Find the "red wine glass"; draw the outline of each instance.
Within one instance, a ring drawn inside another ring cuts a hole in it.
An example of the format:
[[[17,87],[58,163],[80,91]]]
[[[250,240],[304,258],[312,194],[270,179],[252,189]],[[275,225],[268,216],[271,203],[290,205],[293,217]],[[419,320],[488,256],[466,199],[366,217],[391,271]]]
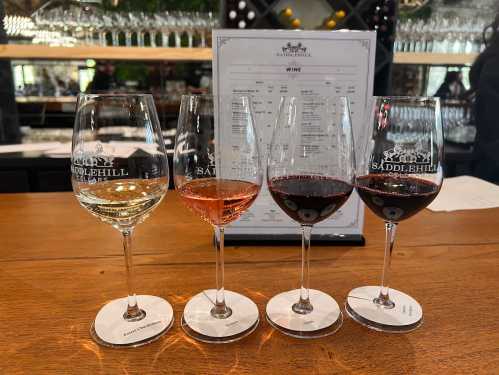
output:
[[[200,341],[212,343],[224,343],[238,340],[248,335],[256,329],[259,321],[258,307],[250,299],[240,294],[224,289],[224,227],[238,218],[255,200],[260,190],[263,178],[259,155],[258,144],[249,97],[196,95],[183,95],[181,102],[174,157],[174,176],[175,186],[184,204],[193,212],[213,226],[215,234],[216,262],[216,289],[205,290],[192,298],[185,307],[182,319],[182,327],[188,335]]]
[[[347,201],[353,189],[355,166],[353,140],[349,107],[347,98],[287,97],[281,100],[278,118],[270,147],[267,172],[267,182],[272,197],[279,207],[291,218],[301,225],[302,240],[301,283],[300,288],[278,294],[271,299],[266,306],[267,319],[272,326],[285,334],[295,337],[304,338],[322,337],[334,333],[341,327],[343,319],[339,305],[331,296],[321,291],[309,288],[309,257],[312,226],[328,218]]]
[[[405,97],[377,97],[372,100],[367,109],[370,136],[366,137],[363,147],[364,151],[358,161],[356,184],[356,189],[364,203],[379,217],[385,221],[386,235],[385,251],[381,286],[366,286],[353,289],[347,297],[346,310],[350,317],[361,324],[375,330],[389,332],[407,332],[417,328],[423,323],[423,313],[420,305],[413,297],[394,289],[389,289],[389,272],[397,225],[400,221],[410,218],[431,203],[440,190],[443,178],[442,162],[443,144],[440,103],[438,98]]]

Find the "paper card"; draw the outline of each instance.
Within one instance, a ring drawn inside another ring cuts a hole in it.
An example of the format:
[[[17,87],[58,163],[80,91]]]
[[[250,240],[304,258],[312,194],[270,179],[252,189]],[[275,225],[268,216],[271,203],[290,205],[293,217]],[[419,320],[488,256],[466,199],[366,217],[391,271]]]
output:
[[[366,104],[373,91],[376,39],[376,33],[367,31],[332,32],[328,31],[249,30],[213,30],[213,90],[215,95],[247,95],[252,97],[257,129],[260,140],[260,150],[267,150],[270,142],[281,96],[346,96],[350,99],[354,136],[357,145],[363,144],[360,138],[367,135],[366,125],[363,121]],[[252,207],[237,221],[226,228],[226,234],[263,235],[296,234],[298,226],[273,201],[265,185]],[[363,221],[363,205],[355,191],[347,203],[330,218],[314,226],[314,233],[321,235],[362,235]],[[225,126],[220,132],[232,132],[231,126]],[[266,155],[262,155],[262,160],[266,160]],[[222,114],[216,113],[219,119]]]
[[[477,178],[469,176],[461,176],[453,178],[448,178],[444,180],[441,190],[436,198],[428,207],[430,210],[438,212],[448,212],[460,210],[464,210],[485,209],[499,207],[499,186]]]

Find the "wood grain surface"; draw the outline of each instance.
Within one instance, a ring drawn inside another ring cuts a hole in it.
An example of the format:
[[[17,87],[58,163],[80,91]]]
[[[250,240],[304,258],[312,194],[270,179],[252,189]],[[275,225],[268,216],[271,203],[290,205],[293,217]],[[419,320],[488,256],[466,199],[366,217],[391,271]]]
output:
[[[212,59],[212,53],[211,48],[163,48],[141,47],[111,47],[89,46],[61,47],[55,46],[10,44],[0,46],[0,59],[52,59],[63,60],[86,59],[132,60],[145,61],[208,61]]]
[[[433,374],[499,374],[499,209],[451,213],[433,213],[427,210],[400,225],[392,266],[392,286],[411,294],[423,305],[425,322],[420,329],[408,334],[389,334],[370,331],[347,318],[338,334],[321,339],[301,340],[287,337],[273,330],[263,317],[266,301],[275,294],[299,286],[299,246],[274,246],[228,247],[226,251],[226,288],[246,294],[259,305],[262,321],[254,334],[238,342],[224,345],[201,344],[186,337],[179,325],[183,307],[190,296],[214,285],[214,254],[210,227],[183,207],[176,193],[172,191],[146,222],[138,227],[135,234],[135,262],[137,293],[159,295],[170,301],[174,307],[176,321],[173,328],[157,342],[136,349],[112,349],[100,347],[89,338],[89,327],[99,308],[108,301],[125,295],[124,266],[119,233],[90,215],[80,207],[71,193],[0,195],[0,277],[2,302],[0,306],[0,374]],[[340,247],[318,246],[312,248],[311,285],[332,295],[342,305],[349,290],[357,286],[378,284],[381,271],[384,235],[382,221],[366,211],[366,247]]]
[[[477,53],[445,53],[423,52],[396,52],[394,55],[394,64],[409,64],[440,65],[472,65],[478,55]]]

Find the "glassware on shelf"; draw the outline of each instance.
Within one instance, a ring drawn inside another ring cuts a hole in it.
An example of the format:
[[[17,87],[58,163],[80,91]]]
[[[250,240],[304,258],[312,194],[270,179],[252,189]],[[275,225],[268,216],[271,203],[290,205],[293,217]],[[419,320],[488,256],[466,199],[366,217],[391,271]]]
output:
[[[418,52],[451,53],[457,54],[466,53],[480,53],[485,47],[483,42],[482,33],[484,27],[492,21],[489,13],[480,12],[472,17],[464,15],[455,16],[451,13],[438,14],[426,20],[410,18],[406,19],[401,19],[397,24],[397,28],[395,46],[395,52]]]
[[[181,104],[176,137],[174,160],[174,172],[175,186],[184,204],[194,213],[213,226],[215,237],[216,263],[216,289],[205,290],[191,298],[186,304],[182,319],[182,327],[188,335],[200,341],[212,343],[222,343],[236,341],[248,335],[256,329],[259,321],[258,307],[248,297],[224,289],[224,228],[243,214],[255,200],[261,188],[263,176],[252,108],[248,97],[226,96],[213,97],[208,95],[183,95]],[[223,123],[224,128],[218,128],[217,123]]]
[[[212,29],[218,27],[218,19],[211,13],[173,11],[156,14],[150,14],[142,12],[102,12],[98,9],[87,12],[79,8],[68,8],[62,7],[47,8],[43,7],[31,15],[35,28],[29,33],[37,43],[43,43],[49,36],[53,39],[48,44],[57,45],[94,44],[94,33],[97,33],[98,44],[102,46],[120,46],[122,39],[127,47],[135,46],[142,47],[148,46],[157,47],[159,39],[157,34],[161,34],[161,47],[167,47],[172,45],[178,48],[181,47],[182,34],[187,38],[187,47],[207,47],[211,39],[209,35]],[[38,38],[41,33],[46,38]],[[172,34],[173,43],[169,42]],[[47,34],[48,30],[52,34]]]
[[[186,34],[187,36],[187,47],[191,48],[193,47],[194,33],[194,24],[191,18],[188,13],[184,12],[179,12],[178,15],[178,20],[180,28],[182,31],[183,29],[182,34]]]
[[[162,135],[152,96],[148,95],[95,95],[81,94],[78,99],[72,147],[71,166],[73,191],[81,205],[93,215],[117,229],[122,235],[126,269],[126,281],[128,292],[128,297],[113,300],[104,305],[97,315],[91,329],[92,338],[101,345],[113,347],[131,347],[143,345],[159,338],[170,328],[173,322],[173,311],[171,305],[163,299],[155,296],[135,294],[135,281],[133,276],[132,235],[136,226],[147,218],[159,204],[167,193],[169,177],[168,164]],[[123,126],[136,128],[143,136],[137,135],[133,146],[121,142],[122,132],[109,132],[108,127]]]
[[[397,97],[376,97],[367,107],[367,120],[370,130],[370,136],[366,137],[362,152],[359,157],[356,175],[356,189],[366,206],[385,222],[386,235],[384,263],[380,286],[365,286],[356,288],[349,292],[345,306],[349,316],[359,323],[372,329],[387,332],[408,332],[417,328],[423,323],[423,311],[419,303],[409,295],[389,287],[389,274],[392,254],[398,223],[411,217],[427,206],[439,193],[443,178],[443,138],[439,98]]]
[[[96,30],[96,18],[94,14],[88,13],[83,13],[80,19],[80,24],[82,35],[81,40],[81,44],[86,45],[93,45],[95,42],[94,37],[94,33]]]
[[[150,46],[153,47],[161,47],[162,45],[161,23],[161,20],[158,16],[158,14],[154,14],[150,24],[151,26],[149,30],[150,40]]]
[[[120,44],[120,29],[116,27],[113,27],[111,31],[111,45],[114,46],[119,46]],[[113,13],[111,16],[113,25],[117,25],[120,21],[119,17],[119,13]]]
[[[208,23],[206,18],[202,13],[196,12],[193,19],[195,32],[199,37],[199,45],[201,48],[205,48],[207,40],[206,39],[206,31],[208,27]]]
[[[267,182],[271,195],[276,203],[287,215],[301,226],[302,236],[301,288],[281,293],[271,298],[266,307],[266,318],[272,326],[285,334],[300,338],[323,337],[334,333],[342,326],[343,318],[339,305],[331,296],[323,292],[309,287],[309,267],[311,232],[314,225],[330,217],[346,202],[352,192],[355,174],[355,162],[352,131],[348,99],[344,97],[336,98],[309,98],[285,97],[281,101],[278,117],[271,143],[267,169]]]
[[[169,16],[170,18],[169,12],[162,12],[164,13],[155,14],[155,18],[156,20],[155,24],[158,29],[160,30],[161,36],[161,46],[165,48],[169,47],[170,36],[172,25],[169,21]]]
[[[108,35],[111,35],[114,29],[114,21],[111,15],[103,14],[101,18],[100,26],[99,41],[101,46],[107,46],[108,44],[108,38],[107,40]],[[113,41],[112,35],[111,38],[111,44]]]
[[[474,142],[476,135],[476,128],[473,120],[471,103],[466,101],[456,100],[445,100],[441,102],[442,104],[442,119],[444,138],[447,141],[460,144],[471,144]]]
[[[37,44],[41,43],[51,45],[73,46],[79,44],[93,44],[93,34],[96,18],[102,16],[98,1],[83,4],[83,2],[77,1],[52,0],[45,3],[32,14],[31,17],[35,25],[32,36],[32,42]],[[94,23],[90,23],[91,19]]]
[[[174,45],[177,49],[181,47],[181,36],[183,31],[178,11],[171,11],[169,15],[169,19],[172,26],[172,29],[174,37]]]

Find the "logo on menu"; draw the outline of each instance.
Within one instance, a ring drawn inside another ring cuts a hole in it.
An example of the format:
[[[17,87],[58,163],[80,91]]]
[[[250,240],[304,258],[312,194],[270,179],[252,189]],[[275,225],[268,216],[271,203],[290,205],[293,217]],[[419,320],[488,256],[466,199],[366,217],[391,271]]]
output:
[[[381,161],[372,160],[370,165],[372,170],[376,171],[400,173],[436,173],[436,166],[432,162],[431,152],[424,150],[422,144],[418,142],[413,148],[408,148],[396,145],[391,149],[384,151]]]
[[[96,145],[94,150],[83,150],[80,146],[73,152],[71,166],[71,171],[75,179],[82,182],[93,183],[106,180],[110,177],[121,177],[128,176],[127,170],[123,168],[115,168],[114,157],[107,155],[104,150],[104,147],[99,141]],[[106,150],[109,152],[112,150]]]
[[[304,46],[301,42],[294,43],[294,45],[292,42],[288,42],[280,49],[282,50],[277,53],[277,56],[284,57],[309,57],[311,56],[308,48]]]

